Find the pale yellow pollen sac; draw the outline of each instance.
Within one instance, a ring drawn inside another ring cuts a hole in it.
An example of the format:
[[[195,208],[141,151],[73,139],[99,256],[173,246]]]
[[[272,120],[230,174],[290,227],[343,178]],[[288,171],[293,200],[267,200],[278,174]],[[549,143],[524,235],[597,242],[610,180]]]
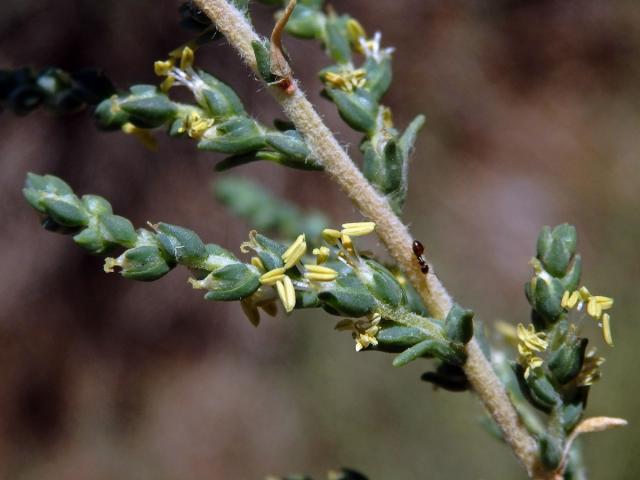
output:
[[[532,323],[526,327],[520,323],[517,327],[517,335],[520,342],[519,349],[522,344],[524,349],[527,349],[533,351],[543,351],[547,349],[548,345],[546,338],[546,334],[543,332],[535,332],[535,328]]]
[[[346,223],[342,225],[343,230],[340,232],[344,235],[355,236],[362,236],[367,235],[371,233],[375,230],[376,224],[373,222],[356,222],[354,223]]]
[[[304,277],[309,280],[314,281],[326,282],[335,280],[338,276],[338,272],[330,268],[319,265],[304,265],[306,271],[305,272]]]
[[[185,46],[181,52],[180,63],[180,69],[185,70],[191,68],[193,65],[195,57],[194,51],[189,46]]]
[[[576,290],[572,292],[568,291],[564,292],[561,302],[561,306],[567,309],[571,309],[575,308],[578,303],[581,299],[580,291]]]
[[[352,251],[353,249],[353,244],[350,236],[346,234],[342,234],[341,239],[342,244],[347,250]]]
[[[322,232],[322,236],[324,240],[328,243],[332,245],[336,244],[339,239],[340,239],[342,235],[340,231],[333,229],[324,229]]]
[[[284,268],[286,270],[290,268],[300,261],[302,257],[306,254],[307,247],[306,242],[305,235],[301,233],[293,243],[282,255],[282,259],[284,260],[285,264]]]
[[[150,131],[140,128],[131,123],[128,122],[122,125],[121,130],[125,133],[133,136],[139,140],[144,146],[151,150],[155,150],[157,148],[157,144],[156,140],[153,136]]]
[[[601,318],[603,335],[604,340],[609,346],[613,347],[613,343],[610,324],[610,317],[608,313],[604,313]]]
[[[262,275],[259,279],[260,283],[264,285],[271,285],[271,286],[284,279],[285,275],[285,269],[281,267],[269,271]]]
[[[515,326],[511,324],[504,321],[499,320],[494,323],[494,327],[497,332],[507,341],[513,343],[511,344],[516,344],[518,341],[517,331]]]
[[[207,280],[206,278],[202,280],[198,280],[194,278],[190,278],[186,281],[191,285],[193,289],[207,289],[209,282],[205,281]]]
[[[266,269],[262,261],[259,257],[252,257],[251,260],[251,264],[257,268],[262,271],[265,271]]]
[[[175,83],[175,78],[171,76],[167,76],[161,83],[159,88],[162,92],[167,93]]]
[[[352,331],[352,336],[356,343],[355,346],[355,350],[358,351],[365,349],[371,345],[377,345],[378,341],[376,337],[381,328],[379,325],[382,319],[379,313],[375,313],[369,318],[355,321],[350,319],[346,319],[342,320],[336,324],[335,329],[343,331]]]
[[[363,69],[346,70],[339,73],[333,72],[326,72],[323,76],[323,80],[332,87],[340,89],[344,91],[350,92],[358,88],[362,88],[366,83],[366,71]]]
[[[537,357],[533,356],[528,358],[527,366],[525,370],[524,375],[525,379],[528,379],[530,375],[532,370],[538,368],[543,364],[543,360],[539,357]]]
[[[323,246],[318,248],[314,248],[312,252],[315,257],[316,255],[316,263],[319,265],[325,263],[328,259],[329,257],[331,252],[329,248],[325,246]]]
[[[578,291],[579,294],[583,302],[584,301],[588,301],[591,296],[591,295],[588,289],[584,286],[582,286]]]
[[[287,313],[291,312],[294,309],[296,301],[295,290],[293,284],[289,276],[283,276],[283,279],[277,281],[275,285],[279,296],[283,304],[284,308]]]
[[[362,53],[363,51],[359,41],[360,38],[366,38],[366,32],[362,25],[355,19],[352,18],[347,21],[346,26],[348,36],[354,47],[357,52]]]
[[[214,123],[214,119],[210,118],[203,118],[196,112],[192,112],[185,118],[185,127],[189,136],[196,139],[200,139],[208,129],[212,127]]]
[[[171,58],[167,60],[159,60],[154,63],[154,73],[158,76],[162,77],[167,76],[173,67],[175,63]]]
[[[613,307],[614,301],[614,299],[610,297],[602,296],[594,296],[594,297],[600,306],[602,310],[607,310]]]
[[[591,297],[588,301],[587,306],[587,313],[591,316],[595,318],[599,318],[602,314],[602,309],[601,307],[596,300],[595,297]]]

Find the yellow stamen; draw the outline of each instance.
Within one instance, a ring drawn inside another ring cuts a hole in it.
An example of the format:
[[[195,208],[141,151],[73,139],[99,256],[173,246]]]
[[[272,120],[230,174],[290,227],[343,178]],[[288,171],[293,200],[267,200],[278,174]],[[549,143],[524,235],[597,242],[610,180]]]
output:
[[[330,268],[319,265],[304,265],[306,271],[305,272],[304,277],[310,280],[315,281],[331,281],[335,280],[338,276],[338,272]]]
[[[146,147],[151,150],[157,150],[157,144],[156,140],[153,136],[150,131],[137,127],[131,123],[127,122],[128,123],[123,124],[121,128],[124,133],[131,135],[135,137]]]
[[[259,257],[252,257],[251,260],[251,264],[257,268],[262,271],[265,271],[266,269],[262,261]]]
[[[191,138],[200,139],[208,129],[212,127],[214,123],[214,119],[208,118],[203,118],[196,112],[191,112],[186,118],[184,124],[188,134]]]
[[[353,250],[353,246],[351,238],[349,235],[343,234],[341,238],[342,245],[348,250],[351,251]]]
[[[543,351],[547,349],[548,343],[546,340],[546,334],[543,332],[535,332],[535,328],[532,323],[526,327],[520,323],[517,327],[517,335],[521,343],[523,350],[526,349],[533,351]]]
[[[154,73],[158,76],[162,77],[167,76],[173,67],[175,63],[171,58],[167,60],[161,61],[161,60],[154,62]]]
[[[602,310],[606,310],[610,309],[613,305],[614,303],[614,299],[610,297],[602,296],[594,296],[597,302],[600,306]]]
[[[328,243],[333,245],[333,244],[337,243],[337,240],[341,238],[341,232],[337,230],[333,229],[324,229],[322,232],[322,236],[324,240]]]
[[[570,295],[570,293],[567,289],[563,294],[561,301],[561,307],[563,308],[567,308],[568,302]]]
[[[185,70],[192,67],[193,65],[195,55],[193,50],[189,46],[185,46],[182,51],[180,61],[180,69]]]
[[[356,19],[350,18],[346,24],[346,28],[349,39],[353,45],[356,50],[360,53],[362,53],[362,48],[360,45],[358,40],[363,37],[366,38],[366,32],[362,25]]]
[[[286,269],[282,268],[277,268],[269,271],[262,275],[259,280],[261,284],[266,285],[273,285],[277,282],[282,281],[285,276],[284,273]]]
[[[331,252],[330,249],[325,246],[321,246],[323,247],[313,249],[312,253],[316,256],[316,263],[319,265],[326,262],[327,261],[329,257]]]
[[[608,313],[604,313],[601,320],[602,322],[603,337],[605,341],[609,346],[613,347],[613,343],[610,324],[610,317]]]
[[[587,313],[591,316],[595,318],[599,318],[601,314],[601,309],[600,309],[596,300],[595,297],[590,297],[587,304]]]
[[[307,245],[306,244],[305,235],[301,233],[289,248],[283,253],[282,258],[285,262],[285,270],[290,268],[294,265],[299,262],[302,257],[306,254]]]
[[[344,235],[355,236],[362,236],[367,235],[373,232],[375,228],[376,224],[373,222],[356,222],[354,223],[346,223],[342,225],[343,229],[341,233]]]
[[[289,276],[284,276],[284,278],[276,282],[276,286],[278,294],[280,298],[287,313],[291,312],[294,308],[296,303],[295,290],[293,284]]]

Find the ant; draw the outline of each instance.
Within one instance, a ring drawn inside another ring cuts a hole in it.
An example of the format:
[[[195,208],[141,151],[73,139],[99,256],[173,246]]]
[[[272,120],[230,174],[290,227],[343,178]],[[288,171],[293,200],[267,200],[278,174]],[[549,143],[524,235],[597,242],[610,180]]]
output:
[[[421,271],[424,275],[429,273],[429,266],[423,257],[424,247],[421,242],[415,240],[413,243],[413,252],[417,259],[420,266]]]

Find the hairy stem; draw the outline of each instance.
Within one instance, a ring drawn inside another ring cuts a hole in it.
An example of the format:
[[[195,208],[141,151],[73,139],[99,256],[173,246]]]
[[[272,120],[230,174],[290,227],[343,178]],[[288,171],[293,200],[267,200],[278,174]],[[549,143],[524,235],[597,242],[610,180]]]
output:
[[[326,172],[342,189],[359,209],[363,215],[376,223],[376,232],[400,268],[404,270],[424,301],[432,317],[443,319],[452,306],[452,299],[434,273],[423,275],[412,251],[413,240],[407,228],[392,210],[386,199],[371,186],[338,142],[294,80],[293,87],[284,90],[278,85],[269,85],[268,89],[281,106],[288,117],[303,135],[314,155],[324,167]],[[502,432],[507,443],[532,478],[554,478],[540,467],[537,455],[537,444],[521,422],[502,385],[474,338],[467,345],[468,360],[464,368],[471,385]],[[256,61],[251,42],[260,39],[242,13],[225,0],[194,0],[197,4],[213,22],[258,77]]]

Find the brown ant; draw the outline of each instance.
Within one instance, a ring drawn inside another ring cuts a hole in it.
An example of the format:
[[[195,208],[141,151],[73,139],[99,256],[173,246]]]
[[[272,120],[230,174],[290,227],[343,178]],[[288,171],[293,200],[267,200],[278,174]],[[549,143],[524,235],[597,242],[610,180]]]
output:
[[[424,250],[424,246],[418,241],[414,239],[413,246],[413,252],[417,259],[420,266],[421,271],[424,275],[429,273],[429,266],[423,257]]]

